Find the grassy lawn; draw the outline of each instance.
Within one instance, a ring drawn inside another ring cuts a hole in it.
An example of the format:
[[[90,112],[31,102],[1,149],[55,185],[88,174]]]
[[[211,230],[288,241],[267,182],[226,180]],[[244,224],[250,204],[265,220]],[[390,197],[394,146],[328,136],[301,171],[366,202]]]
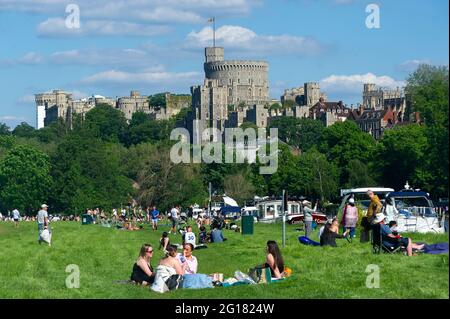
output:
[[[183,289],[164,294],[157,294],[144,287],[113,283],[114,281],[128,279],[142,243],[152,243],[156,252],[152,264],[155,269],[162,254],[157,244],[162,231],[168,230],[169,226],[161,226],[157,232],[146,225],[145,230],[130,232],[102,227],[98,225],[83,225],[73,222],[56,222],[52,224],[54,241],[51,247],[37,244],[37,225],[32,222],[22,222],[18,229],[14,229],[13,224],[1,222],[0,227],[0,298],[197,298],[398,298],[449,298],[449,255],[423,255],[408,257],[401,255],[372,255],[370,244],[360,244],[357,239],[351,244],[344,240],[338,240],[338,248],[305,246],[298,243],[297,236],[304,234],[295,230],[296,225],[287,225],[287,245],[282,250],[286,265],[293,269],[293,275],[285,281],[268,285],[251,285],[197,290]],[[224,234],[229,240],[221,244],[209,244],[207,249],[195,251],[199,264],[199,273],[223,272],[225,278],[232,277],[236,270],[247,272],[248,268],[265,261],[265,242],[271,238],[281,243],[281,224],[255,224],[255,235],[244,235],[224,229]],[[80,289],[66,289],[66,267],[71,263],[80,267]],[[366,267],[370,264],[378,265],[380,270],[380,289],[366,289]],[[448,234],[410,234],[414,241],[421,241],[429,243],[448,242]],[[181,243],[181,235],[171,235],[171,243]],[[311,237],[317,240],[317,232]]]

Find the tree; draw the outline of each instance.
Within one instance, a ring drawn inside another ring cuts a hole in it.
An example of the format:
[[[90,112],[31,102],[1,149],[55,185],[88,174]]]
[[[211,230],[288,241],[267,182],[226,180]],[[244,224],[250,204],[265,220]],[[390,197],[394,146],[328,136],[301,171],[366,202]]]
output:
[[[179,204],[185,207],[196,202],[203,204],[207,196],[206,189],[202,183],[199,164],[174,164],[170,158],[170,151],[168,147],[164,145],[158,145],[140,170],[137,175],[137,184],[139,185],[138,196],[138,202],[145,206],[152,205],[157,205],[163,210],[169,209],[173,204]]]
[[[41,204],[47,201],[52,180],[50,174],[50,164],[48,155],[38,150],[28,146],[18,145],[11,149],[0,163],[0,202],[4,209],[12,210],[16,208],[28,214],[32,214],[39,208]]]
[[[324,154],[319,153],[316,148],[313,148],[301,156],[300,156],[298,165],[300,173],[298,182],[302,184],[306,195],[313,198],[319,198],[322,203],[327,199],[328,200],[335,198],[337,194],[337,179],[338,175],[336,166],[332,163],[328,162]]]
[[[420,112],[420,117],[424,120],[425,126],[425,134],[427,138],[427,146],[425,152],[428,155],[424,159],[426,164],[423,170],[423,179],[427,179],[425,186],[436,198],[441,197],[448,197],[449,171],[449,74],[448,66],[441,66],[421,65],[407,80],[406,93],[410,95],[414,111]]]
[[[127,124],[124,114],[119,110],[115,109],[110,106],[106,104],[100,104],[94,108],[86,113],[85,120],[83,126],[91,130],[94,135],[100,138],[105,141],[118,142],[122,138],[125,133],[126,128]]]
[[[155,94],[149,97],[149,103],[151,107],[164,108],[166,107],[166,94],[164,93],[157,93],[159,94]]]
[[[132,181],[125,176],[121,162],[122,154],[125,150],[121,145],[105,142],[92,135],[92,131],[86,129],[69,133],[58,146],[51,159],[52,163],[52,174],[54,182],[52,189],[51,201],[53,206],[62,213],[71,214],[79,214],[87,208],[98,207],[108,209],[119,207],[122,203],[126,203],[133,194]]]
[[[345,186],[346,188],[369,187],[375,184],[374,173],[370,171],[368,166],[364,163],[357,159],[351,159],[346,168],[347,172],[348,180]]]
[[[30,138],[34,136],[35,129],[27,123],[25,122],[21,122],[21,124],[16,126],[15,128],[12,132],[13,135],[21,137]]]
[[[292,117],[280,117],[282,118],[277,118],[271,121],[270,128],[278,128],[278,134],[279,138],[288,144],[304,151],[309,150],[313,145],[318,145],[321,138],[324,127],[321,121],[304,118],[300,119]]]
[[[69,124],[65,122],[62,118],[58,118],[58,120],[51,123],[47,126],[35,131],[35,135],[40,142],[44,143],[59,142],[70,130]],[[79,127],[75,127],[76,130]]]
[[[295,106],[295,102],[292,100],[285,100],[283,103],[282,108],[286,109],[293,108],[291,107]]]
[[[9,127],[4,123],[0,123],[0,136],[5,135],[11,135],[11,132],[10,127]]]
[[[247,176],[241,173],[236,174],[225,176],[224,183],[224,189],[226,194],[234,199],[241,205],[243,204],[245,200],[252,199],[255,194],[255,188]]]
[[[425,135],[425,129],[417,124],[402,126],[386,131],[380,141],[376,156],[377,168],[380,173],[380,178],[386,185],[396,189],[401,189],[405,182],[408,181],[415,187],[423,187],[426,182],[422,173],[424,160],[426,156],[427,139]]]
[[[362,131],[354,121],[346,121],[344,122],[338,122],[324,129],[321,139],[319,150],[326,155],[327,159],[335,164],[339,169],[340,185],[345,185],[348,181],[348,171],[347,167],[350,161],[355,159],[368,164],[372,161],[375,154],[375,140],[371,135]]]

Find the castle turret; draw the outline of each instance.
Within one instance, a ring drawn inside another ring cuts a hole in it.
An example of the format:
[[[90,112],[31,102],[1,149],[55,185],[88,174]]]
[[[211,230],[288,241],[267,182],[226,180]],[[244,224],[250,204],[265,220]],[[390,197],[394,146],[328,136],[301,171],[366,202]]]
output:
[[[223,61],[224,59],[224,48],[222,47],[206,47],[205,50],[205,63]]]

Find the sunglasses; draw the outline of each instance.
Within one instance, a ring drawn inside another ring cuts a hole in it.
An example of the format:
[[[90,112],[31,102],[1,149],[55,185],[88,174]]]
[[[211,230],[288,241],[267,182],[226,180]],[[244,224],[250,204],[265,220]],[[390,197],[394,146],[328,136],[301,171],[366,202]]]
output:
[[[153,253],[153,250],[148,250],[145,252],[152,253]]]

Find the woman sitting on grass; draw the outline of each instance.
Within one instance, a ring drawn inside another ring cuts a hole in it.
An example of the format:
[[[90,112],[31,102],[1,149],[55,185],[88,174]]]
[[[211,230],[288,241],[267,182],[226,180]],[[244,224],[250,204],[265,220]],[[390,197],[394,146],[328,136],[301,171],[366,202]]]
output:
[[[160,239],[160,244],[159,249],[163,248],[163,250],[166,254],[167,252],[167,247],[170,246],[170,240],[167,232],[163,232],[162,235],[162,237]]]
[[[272,278],[278,278],[276,279],[283,277],[283,273],[285,269],[284,261],[279,248],[276,242],[277,241],[269,240],[267,243],[267,248],[266,246],[267,251],[266,262],[265,266],[270,267],[271,275]]]
[[[133,266],[133,268],[131,276],[131,280],[139,284],[146,285],[153,284],[155,278],[155,274],[151,265],[151,259],[153,255],[153,250],[152,246],[148,244],[145,244],[141,247],[139,256],[136,262]]]
[[[345,231],[343,235],[338,234],[339,228],[339,223],[337,218],[334,218],[331,222],[327,222],[327,223],[324,228],[322,235],[320,237],[320,245],[323,246],[328,246],[337,247],[336,240],[336,238],[345,238],[350,230],[348,229]]]
[[[170,279],[177,275],[181,276],[184,275],[184,271],[180,261],[176,258],[177,254],[177,247],[173,245],[168,245],[166,250],[167,250],[166,256],[160,260],[160,262],[156,270],[156,275],[155,280],[151,288],[153,291],[162,293],[172,289],[172,287],[168,287]]]

